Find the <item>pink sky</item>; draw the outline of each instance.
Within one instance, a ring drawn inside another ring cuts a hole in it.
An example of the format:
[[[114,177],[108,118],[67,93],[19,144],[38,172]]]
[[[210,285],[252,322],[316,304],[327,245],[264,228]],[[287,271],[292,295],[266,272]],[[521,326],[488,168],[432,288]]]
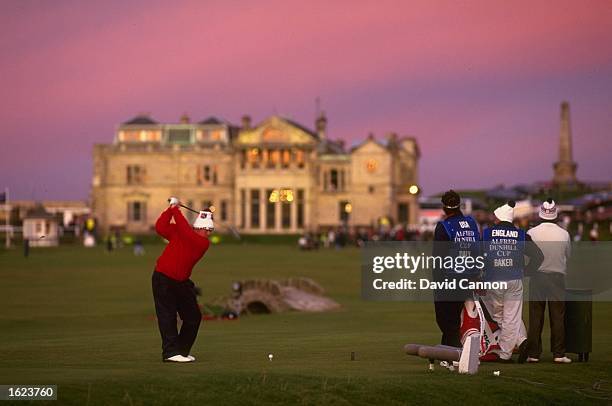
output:
[[[112,141],[115,126],[140,112],[150,112],[158,121],[175,121],[185,111],[196,121],[214,114],[238,123],[241,115],[249,113],[256,122],[276,112],[313,127],[315,97],[319,97],[328,116],[330,137],[346,139],[349,144],[372,132],[381,138],[389,131],[416,136],[421,148],[420,182],[426,195],[450,188],[473,188],[550,179],[557,152],[560,101],[570,100],[578,176],[585,180],[612,180],[610,136],[612,125],[612,5],[610,1],[501,2],[479,1],[344,2],[236,1],[126,1],[104,2],[7,0],[0,3],[0,88],[3,94],[1,109],[0,187],[9,186],[14,198],[87,198],[91,173],[92,144]]]

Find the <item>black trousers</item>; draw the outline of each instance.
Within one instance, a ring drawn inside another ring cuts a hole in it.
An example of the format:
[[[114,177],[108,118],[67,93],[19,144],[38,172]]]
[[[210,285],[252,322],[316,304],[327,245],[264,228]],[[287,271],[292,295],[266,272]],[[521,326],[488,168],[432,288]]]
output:
[[[460,301],[434,301],[436,321],[442,333],[441,344],[456,347],[461,347],[460,336],[461,313],[464,306],[464,300]]]
[[[551,329],[550,344],[552,353],[554,357],[563,357],[565,353],[565,276],[560,273],[552,273],[536,272],[530,277],[529,292],[529,317],[528,340],[528,353],[530,357],[539,358],[543,350],[541,336],[544,323],[546,305],[548,301],[550,327]]]
[[[162,355],[163,359],[178,355],[188,355],[196,339],[202,316],[197,302],[194,282],[190,280],[181,282],[174,280],[159,272],[154,271],[152,278],[152,289],[159,329],[162,341]],[[179,333],[177,327],[177,312],[183,322]]]

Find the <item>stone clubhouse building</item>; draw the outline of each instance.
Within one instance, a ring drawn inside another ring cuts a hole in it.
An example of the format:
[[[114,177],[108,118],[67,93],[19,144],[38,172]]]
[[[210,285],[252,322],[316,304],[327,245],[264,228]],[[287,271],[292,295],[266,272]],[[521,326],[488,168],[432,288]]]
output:
[[[185,114],[176,124],[160,123],[145,115],[140,115],[120,125],[112,143],[95,145],[91,196],[92,214],[103,232],[116,229],[134,233],[151,233],[158,215],[167,207],[168,196],[178,196],[185,205],[198,209],[214,205],[216,226],[222,231],[230,225],[245,233],[290,234],[342,226],[373,226],[382,222],[413,224],[417,221],[418,171],[419,149],[414,138],[389,134],[383,142],[372,135],[350,148],[346,148],[343,142],[330,140],[326,132],[327,120],[324,114],[318,114],[314,131],[292,120],[274,115],[253,126],[249,116],[243,116],[240,127],[213,117],[193,124]],[[189,219],[193,214],[185,212]]]

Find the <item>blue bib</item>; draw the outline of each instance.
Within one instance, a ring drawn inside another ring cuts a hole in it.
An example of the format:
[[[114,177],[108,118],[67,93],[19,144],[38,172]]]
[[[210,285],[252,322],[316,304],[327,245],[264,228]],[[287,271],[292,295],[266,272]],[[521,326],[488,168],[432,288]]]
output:
[[[476,221],[470,216],[457,215],[453,216],[439,222],[444,228],[449,237],[451,247],[449,255],[455,257],[461,256],[466,257],[470,256],[476,258],[480,253],[480,233]],[[470,275],[478,273],[479,269],[474,268],[470,269],[463,269],[447,270],[453,274],[459,274]]]
[[[485,276],[485,281],[506,281],[522,279],[524,266],[525,241],[526,235],[524,231],[513,226],[511,227],[503,226],[494,226],[483,231],[483,253],[486,259]]]

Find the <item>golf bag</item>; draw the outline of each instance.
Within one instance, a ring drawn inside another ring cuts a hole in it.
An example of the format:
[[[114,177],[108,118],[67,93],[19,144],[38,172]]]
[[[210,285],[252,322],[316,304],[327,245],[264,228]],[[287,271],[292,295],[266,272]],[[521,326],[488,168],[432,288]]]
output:
[[[464,345],[470,336],[480,334],[480,361],[495,361],[498,357],[498,353],[500,349],[499,340],[500,328],[490,315],[485,304],[478,298],[466,300],[462,311],[461,318],[460,332],[462,345]]]

